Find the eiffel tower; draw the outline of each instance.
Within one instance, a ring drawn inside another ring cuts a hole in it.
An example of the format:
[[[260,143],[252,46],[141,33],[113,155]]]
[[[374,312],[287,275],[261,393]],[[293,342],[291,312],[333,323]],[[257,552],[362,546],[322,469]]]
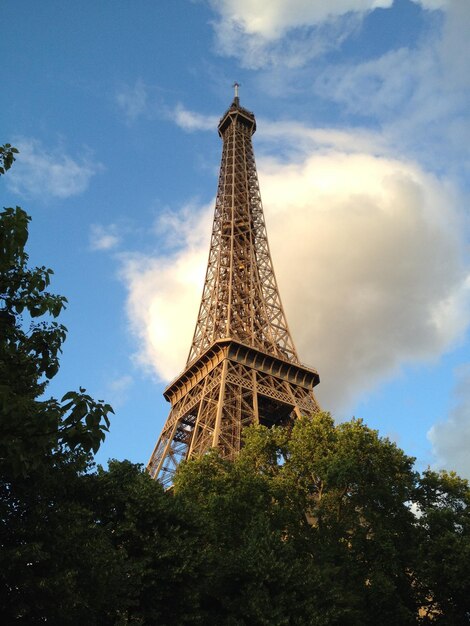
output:
[[[281,302],[270,255],[251,137],[257,128],[254,114],[240,106],[238,86],[235,82],[235,98],[219,122],[218,132],[223,142],[221,163],[207,270],[197,322],[185,370],[164,390],[164,396],[171,404],[171,410],[148,464],[148,472],[167,487],[171,485],[175,470],[182,460],[203,454],[212,448],[218,448],[223,458],[234,459],[242,446],[242,428],[253,423],[269,426],[289,423],[297,417],[320,410],[312,390],[319,382],[318,372],[300,363],[290,333]]]

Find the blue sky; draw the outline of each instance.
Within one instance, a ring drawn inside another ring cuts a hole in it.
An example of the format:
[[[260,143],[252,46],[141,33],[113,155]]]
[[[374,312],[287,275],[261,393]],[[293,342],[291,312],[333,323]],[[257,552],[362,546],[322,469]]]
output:
[[[53,289],[70,300],[63,320],[69,330],[59,374],[48,390],[56,396],[80,385],[116,407],[111,431],[97,458],[102,464],[111,457],[146,463],[170,408],[161,395],[166,382],[184,368],[202,289],[221,148],[216,129],[218,119],[230,103],[234,79],[241,83],[241,103],[255,113],[258,124],[254,144],[272,255],[286,313],[301,359],[320,371],[319,401],[339,419],[359,416],[418,459],[418,467],[448,467],[470,478],[470,405],[469,310],[470,76],[468,72],[470,15],[469,0],[231,0],[114,1],[4,0],[0,6],[1,141],[16,144],[21,151],[14,168],[1,183],[2,206],[20,205],[33,216],[29,245],[31,262],[54,268]]]

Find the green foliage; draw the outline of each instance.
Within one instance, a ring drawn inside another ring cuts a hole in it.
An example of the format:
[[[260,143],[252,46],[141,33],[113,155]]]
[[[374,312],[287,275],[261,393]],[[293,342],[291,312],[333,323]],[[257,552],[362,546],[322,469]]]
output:
[[[375,624],[379,613],[383,624],[416,624],[418,602],[409,573],[413,566],[414,517],[408,504],[413,498],[417,478],[412,469],[413,461],[394,445],[358,420],[335,426],[329,413],[319,414],[296,421],[291,433],[280,428],[251,427],[245,431],[245,444],[237,460],[232,463],[220,459],[215,452],[183,465],[177,475],[174,488],[175,496],[191,502],[194,519],[200,518],[204,534],[204,550],[210,560],[201,605],[211,607],[204,623],[231,624],[320,624],[324,625]]]
[[[417,523],[420,533],[417,564],[425,612],[430,618],[430,623],[442,626],[462,626],[470,623],[470,577],[468,571],[470,560],[470,490],[469,483],[452,472],[433,472],[429,470],[424,473],[419,486],[417,502],[419,513]]]
[[[175,498],[190,507],[192,519],[198,520],[201,530],[200,549],[204,555],[204,575],[199,582],[201,622],[205,624],[301,624],[302,610],[295,601],[303,585],[302,574],[296,554],[295,543],[289,536],[285,511],[276,498],[277,486],[246,464],[221,460],[215,452],[182,466],[174,486]]]
[[[198,563],[197,552],[198,529],[183,506],[168,494],[139,467],[128,462],[111,461],[108,471],[90,472],[91,466],[76,456],[34,481],[24,481],[17,492],[15,506],[0,493],[1,520],[7,519],[7,523],[0,526],[5,549],[0,553],[0,601],[3,623],[45,623],[61,626],[84,624],[88,626],[102,626],[118,624],[164,624],[173,625],[198,623],[197,598]],[[182,597],[174,601],[179,589]],[[78,464],[82,464],[82,472],[77,472]]]
[[[1,482],[0,497],[2,550],[0,554],[0,601],[4,623],[72,625],[82,623],[98,623],[92,618],[95,613],[105,614],[114,610],[115,589],[119,589],[123,572],[120,566],[120,556],[114,548],[107,533],[96,522],[95,514],[89,503],[93,487],[84,472],[88,467],[83,456],[71,455],[56,460],[56,466],[46,469],[42,466],[33,479],[17,480],[12,484]]]
[[[66,337],[66,328],[56,321],[67,302],[64,297],[50,293],[48,289],[53,271],[45,267],[29,268],[25,248],[28,238],[28,227],[31,218],[20,207],[4,209],[0,214],[0,425],[2,435],[0,442],[0,469],[10,475],[27,474],[37,469],[56,449],[63,448],[71,450],[80,447],[84,452],[97,451],[109,427],[110,406],[101,401],[96,402],[82,390],[65,394],[61,401],[44,398],[47,382],[57,374],[62,345]],[[17,150],[8,144],[1,148],[0,154],[3,164],[0,173],[10,168]]]
[[[1,615],[4,623],[41,623],[74,624],[82,622],[77,617],[85,604],[99,607],[108,592],[109,560],[115,559],[116,553],[105,532],[99,535],[93,512],[88,505],[89,496],[82,497],[87,480],[84,474],[89,469],[88,452],[97,450],[109,426],[110,406],[101,401],[95,402],[83,389],[65,394],[61,401],[45,397],[48,381],[58,373],[61,349],[67,329],[56,321],[66,303],[66,298],[48,292],[52,270],[45,267],[29,268],[26,250],[30,218],[20,207],[4,209],[0,214],[0,583]],[[17,150],[7,144],[0,149],[1,175],[12,166]],[[62,611],[61,620],[53,618]]]
[[[18,154],[18,150],[14,147],[7,143],[0,147],[0,175],[4,175],[7,170],[11,168],[12,165],[15,160],[15,154]]]
[[[122,560],[123,571],[117,607],[121,623],[178,625],[198,623],[198,584],[201,558],[199,554],[199,529],[184,502],[176,500],[138,466],[125,462],[112,461],[107,472],[101,469],[93,479],[95,494],[91,503],[100,525],[111,539],[113,547]]]

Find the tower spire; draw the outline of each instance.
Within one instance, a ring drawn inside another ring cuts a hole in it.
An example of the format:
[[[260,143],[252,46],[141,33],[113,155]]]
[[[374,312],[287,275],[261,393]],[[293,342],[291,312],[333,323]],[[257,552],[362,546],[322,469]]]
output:
[[[233,85],[234,91],[234,103],[238,108],[240,103],[239,98],[239,89],[240,85],[239,83],[235,81]]]
[[[254,114],[239,105],[238,86],[235,82],[235,99],[219,122],[218,132],[223,142],[222,155],[206,276],[194,334],[184,372],[165,389],[164,396],[171,404],[171,411],[149,462],[148,471],[168,486],[179,463],[184,459],[202,454],[214,446],[226,458],[233,459],[240,450],[242,428],[248,424],[259,423],[267,426],[286,423],[302,414],[315,412],[319,408],[312,389],[320,381],[317,372],[300,364],[289,330],[279,294],[269,248],[251,138],[257,128]]]

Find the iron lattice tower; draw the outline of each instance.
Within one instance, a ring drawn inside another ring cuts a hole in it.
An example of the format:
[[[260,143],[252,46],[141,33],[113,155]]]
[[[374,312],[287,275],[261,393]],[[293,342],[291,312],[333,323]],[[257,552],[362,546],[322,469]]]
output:
[[[171,485],[174,472],[181,460],[204,453],[213,447],[217,447],[225,458],[233,459],[240,450],[242,428],[253,423],[267,425],[284,424],[303,414],[320,410],[312,390],[320,381],[316,371],[300,363],[289,331],[279,294],[269,249],[251,138],[256,129],[256,122],[253,114],[240,106],[236,84],[235,100],[219,122],[218,131],[223,143],[221,164],[207,270],[197,322],[185,370],[164,390],[164,396],[171,404],[171,411],[148,464],[148,472],[167,486]]]

